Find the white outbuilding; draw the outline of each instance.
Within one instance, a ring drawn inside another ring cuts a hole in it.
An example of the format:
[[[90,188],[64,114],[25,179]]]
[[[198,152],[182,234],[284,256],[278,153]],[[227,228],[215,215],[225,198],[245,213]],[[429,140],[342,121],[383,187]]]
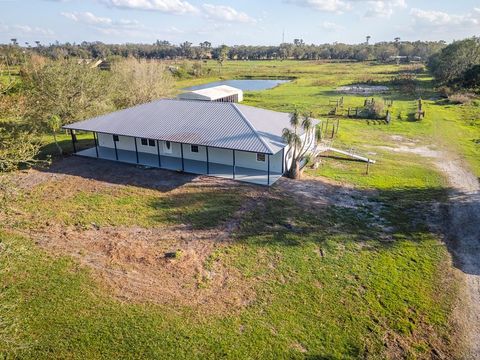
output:
[[[224,102],[232,102],[237,103],[243,101],[243,91],[237,88],[225,85],[216,86],[197,90],[189,91],[181,94],[176,98],[183,100],[197,100],[201,101]]]

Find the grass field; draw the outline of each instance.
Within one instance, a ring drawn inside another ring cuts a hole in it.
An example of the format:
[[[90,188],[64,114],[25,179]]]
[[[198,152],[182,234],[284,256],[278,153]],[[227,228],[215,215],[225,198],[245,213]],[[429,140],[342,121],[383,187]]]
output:
[[[204,180],[159,187],[108,181],[110,174],[97,174],[92,166],[92,177],[59,171],[25,174],[19,178],[37,176],[49,179],[22,189],[11,201],[0,235],[0,353],[8,358],[175,358],[284,359],[403,358],[458,357],[461,346],[452,312],[460,290],[452,270],[450,254],[438,235],[429,230],[427,217],[433,202],[442,202],[446,195],[446,181],[429,160],[414,153],[391,152],[387,149],[406,143],[447,149],[466,161],[480,177],[480,133],[478,105],[448,105],[437,100],[427,73],[420,74],[417,94],[406,95],[395,90],[388,96],[394,100],[392,125],[342,118],[336,144],[356,148],[378,160],[365,175],[365,164],[326,157],[318,169],[307,169],[308,183],[320,180],[319,203],[302,198],[288,184],[266,189]],[[256,62],[226,62],[221,71],[221,78],[264,77],[293,77],[292,82],[267,91],[246,93],[246,104],[289,112],[295,107],[313,112],[316,117],[325,118],[327,100],[339,97],[331,90],[340,85],[368,81],[386,83],[405,66],[371,64],[262,61]],[[427,117],[421,121],[407,120],[418,96],[425,98]],[[177,250],[180,256],[169,263],[144,254],[148,251]],[[135,277],[153,274],[143,286],[143,292],[128,289]],[[178,88],[215,80],[219,76],[177,81]],[[361,105],[363,97],[345,96],[346,107]],[[46,135],[42,157],[56,150]],[[125,178],[139,174],[145,170],[127,167]],[[92,236],[100,239],[95,252],[87,245]],[[228,242],[211,240],[226,231]],[[62,145],[69,151],[68,137],[61,134]],[[92,140],[89,134],[79,136],[84,145]],[[345,188],[341,184],[357,186],[344,196]],[[147,296],[156,285],[159,294]],[[117,243],[129,250],[123,255]]]

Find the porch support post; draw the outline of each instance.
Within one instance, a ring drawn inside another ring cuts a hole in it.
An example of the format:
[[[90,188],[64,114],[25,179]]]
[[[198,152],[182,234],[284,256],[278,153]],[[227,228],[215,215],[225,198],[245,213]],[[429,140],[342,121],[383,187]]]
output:
[[[137,143],[137,139],[138,138],[134,137],[135,146],[136,160],[137,165],[139,162],[138,148]]]
[[[283,176],[284,172],[285,158],[285,148],[282,148],[282,169],[281,167],[282,171],[281,170]]]
[[[181,147],[181,153],[182,169],[182,173],[184,170],[184,158],[183,147],[183,143],[180,143]]]
[[[235,154],[235,150],[233,150],[233,179],[235,179],[236,171],[236,163]]]
[[[94,139],[95,143],[96,155],[97,158],[99,158],[99,154],[98,145],[97,137],[95,132],[93,132]]]
[[[161,160],[160,153],[159,144],[159,140],[157,140],[156,143],[157,148],[158,162],[159,168],[161,168]]]
[[[76,142],[75,133],[74,135],[74,130],[70,129],[70,133],[72,141],[73,151],[75,153],[77,152],[75,142]]]
[[[206,148],[206,153],[207,169],[207,176],[209,173],[209,149],[207,145]]]
[[[267,185],[270,185],[270,154],[268,154],[267,157]]]
[[[117,162],[118,160],[118,154],[117,145],[115,139],[113,139],[114,146],[115,150],[115,155]],[[112,136],[113,138],[113,135]]]

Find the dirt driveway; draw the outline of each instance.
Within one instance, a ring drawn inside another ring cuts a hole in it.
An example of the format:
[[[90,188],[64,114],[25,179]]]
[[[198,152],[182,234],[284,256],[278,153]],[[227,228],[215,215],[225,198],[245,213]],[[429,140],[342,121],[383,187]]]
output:
[[[450,250],[454,258],[454,264],[464,275],[466,286],[466,302],[467,308],[462,313],[460,321],[466,324],[469,348],[467,359],[480,359],[480,353],[480,185],[479,180],[468,168],[463,159],[449,152],[436,150],[430,147],[418,146],[413,142],[405,142],[395,147],[382,147],[382,149],[397,152],[404,152],[413,153],[431,159],[434,165],[443,173],[449,184],[450,188],[449,200],[446,209],[445,216],[442,216],[440,225],[446,236]]]

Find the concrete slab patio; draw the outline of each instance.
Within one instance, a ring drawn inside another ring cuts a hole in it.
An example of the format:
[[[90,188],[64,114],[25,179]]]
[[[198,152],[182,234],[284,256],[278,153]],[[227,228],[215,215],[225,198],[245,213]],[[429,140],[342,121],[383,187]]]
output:
[[[276,172],[270,172],[269,177],[267,172],[243,167],[235,166],[235,175],[233,166],[216,163],[199,161],[188,159],[183,159],[183,171],[182,168],[182,159],[180,158],[162,155],[160,156],[148,153],[138,152],[138,163],[136,153],[132,151],[117,149],[117,156],[114,149],[106,147],[98,146],[97,150],[95,147],[86,149],[77,152],[76,155],[92,158],[98,158],[102,159],[159,168],[176,171],[181,171],[193,174],[214,176],[242,181],[262,185],[271,185],[281,178],[283,174]]]

